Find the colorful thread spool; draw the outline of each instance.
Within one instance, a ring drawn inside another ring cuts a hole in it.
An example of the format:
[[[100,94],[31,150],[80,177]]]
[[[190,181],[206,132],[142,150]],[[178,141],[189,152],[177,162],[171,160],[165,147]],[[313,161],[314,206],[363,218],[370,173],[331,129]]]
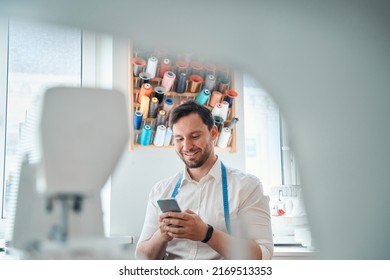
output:
[[[211,95],[209,105],[210,107],[214,107],[216,104],[221,102],[222,100],[222,93],[217,91],[213,91]]]
[[[218,139],[217,144],[218,147],[225,148],[227,147],[230,137],[231,133],[231,129],[227,127],[224,127],[221,132]]]
[[[133,58],[132,59],[133,71],[133,75],[136,77],[138,77],[140,73],[144,71],[146,64],[146,60],[141,57],[135,57]]]
[[[164,142],[164,146],[169,146],[171,144],[172,138],[173,133],[171,127],[168,127],[166,131]]]
[[[166,112],[164,110],[160,110],[157,116],[156,124],[157,126],[160,125],[164,125],[166,120]]]
[[[186,84],[187,74],[183,72],[179,74],[176,90],[177,93],[184,93],[186,88]]]
[[[218,66],[217,69],[217,80],[221,81],[224,80],[229,80],[229,68],[224,66]]]
[[[199,75],[193,74],[194,75],[190,75],[189,80],[190,80],[189,91],[192,93],[198,93],[200,90],[201,86],[203,82],[203,78]]]
[[[166,114],[168,117],[171,110],[173,107],[173,103],[174,103],[172,98],[166,98],[165,102],[164,103],[163,109],[166,113]]]
[[[134,116],[134,128],[135,130],[139,130],[141,127],[143,117],[142,116],[142,112],[140,111],[135,111]]]
[[[206,64],[204,65],[205,71],[205,75],[213,75],[215,77],[217,72],[217,68],[216,65],[212,64]]]
[[[219,134],[222,131],[224,119],[223,121],[222,117],[218,116],[214,116],[213,119],[214,117],[214,124],[217,126]]]
[[[149,112],[148,116],[150,117],[148,118],[156,118],[157,116],[158,111],[158,107],[159,103],[157,98],[155,97],[153,97],[150,102]]]
[[[163,81],[162,79],[161,86],[163,87],[168,91],[170,91],[174,83],[174,81],[176,77],[175,73],[174,73],[171,71],[166,71],[164,74]]]
[[[148,117],[149,108],[150,98],[144,95],[143,97],[142,95],[140,106],[140,111],[142,112],[143,118],[144,119]]]
[[[164,145],[164,143],[166,132],[166,127],[164,125],[160,125],[158,126],[157,127],[156,132],[154,137],[153,144],[160,147]]]
[[[212,112],[211,112],[213,117],[216,116],[220,116],[220,115],[222,111],[222,104],[220,103],[216,103],[212,110]]]
[[[159,70],[159,77],[162,78],[163,78],[166,71],[171,71],[171,63],[170,59],[166,58],[165,58],[161,64]]]
[[[138,87],[141,88],[143,83],[149,83],[151,79],[152,78],[150,73],[145,72],[141,72],[139,75],[139,83]]]
[[[222,108],[220,114],[221,118],[222,116],[223,121],[226,121],[228,116],[229,110],[229,103],[226,101],[224,101],[220,104],[222,104]]]
[[[219,83],[218,90],[219,92],[223,93],[230,88],[230,80],[226,79],[221,79]]]
[[[165,94],[168,91],[165,88],[160,86],[161,87],[155,87],[154,91],[155,93],[155,97],[157,98],[159,103],[161,103],[163,101]]]
[[[189,63],[183,60],[179,60],[175,62],[176,70],[176,75],[179,75],[181,73],[185,73],[187,74]]]
[[[229,129],[233,129],[235,125],[236,125],[239,120],[237,117],[234,117],[231,121],[226,127],[231,128]]]
[[[140,144],[144,146],[148,146],[151,142],[152,134],[152,127],[149,125],[145,124],[142,129],[140,137]]]
[[[226,100],[229,104],[229,108],[231,108],[234,100],[238,95],[239,94],[235,91],[230,89],[231,90],[226,90],[225,93],[225,102]]]
[[[192,61],[190,64],[190,70],[191,74],[195,74],[199,75],[203,77],[204,72],[204,68],[203,64],[198,61]]]
[[[216,84],[216,80],[215,76],[210,74],[206,76],[205,85],[204,87],[211,91],[212,92],[214,89]]]
[[[146,96],[150,98],[153,92],[153,87],[148,83],[143,83],[138,94],[138,98],[137,99],[138,103],[141,103],[142,96]]]
[[[157,70],[158,60],[156,57],[152,56],[153,57],[149,57],[147,65],[146,70],[145,72],[149,73],[151,76],[151,78],[155,78]]]
[[[207,89],[205,88],[197,95],[196,100],[199,104],[204,105],[206,104],[210,96],[210,91]]]

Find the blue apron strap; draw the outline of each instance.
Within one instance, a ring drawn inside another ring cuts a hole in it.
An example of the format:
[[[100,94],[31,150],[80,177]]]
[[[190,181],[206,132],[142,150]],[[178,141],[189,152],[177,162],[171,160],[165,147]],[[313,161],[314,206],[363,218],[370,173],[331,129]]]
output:
[[[228,233],[231,234],[230,214],[229,212],[228,191],[226,168],[222,162],[221,163],[222,183],[223,203],[224,211],[224,215],[226,228]],[[177,182],[173,191],[171,195],[171,198],[175,198],[181,185],[183,174],[182,174]]]
[[[179,179],[175,186],[175,187],[171,195],[171,198],[175,198],[177,194],[181,184],[182,180],[183,174],[182,174]]]
[[[231,230],[230,217],[229,211],[228,192],[228,188],[227,179],[226,168],[222,162],[221,161],[222,180],[222,184],[223,200],[224,212],[225,222],[226,228],[228,233],[231,234]]]

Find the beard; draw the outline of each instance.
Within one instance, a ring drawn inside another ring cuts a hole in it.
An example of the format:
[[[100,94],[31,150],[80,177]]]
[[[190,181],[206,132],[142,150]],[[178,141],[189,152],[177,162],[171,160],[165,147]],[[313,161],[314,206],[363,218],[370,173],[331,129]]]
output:
[[[213,145],[212,141],[206,148],[200,156],[195,160],[187,160],[183,154],[178,152],[177,153],[178,155],[182,160],[188,169],[189,168],[198,168],[202,166],[208,159],[209,158],[212,151]],[[198,150],[196,149],[192,149],[188,151],[185,152],[191,152],[189,153],[195,152]],[[200,148],[199,151],[201,152]]]

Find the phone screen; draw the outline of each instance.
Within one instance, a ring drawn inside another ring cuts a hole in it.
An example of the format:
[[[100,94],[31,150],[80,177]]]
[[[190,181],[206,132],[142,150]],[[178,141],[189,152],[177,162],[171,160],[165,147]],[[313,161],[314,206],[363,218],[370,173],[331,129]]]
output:
[[[160,208],[163,213],[168,212],[181,212],[181,210],[175,198],[168,198],[166,199],[161,199],[157,200],[157,202]]]

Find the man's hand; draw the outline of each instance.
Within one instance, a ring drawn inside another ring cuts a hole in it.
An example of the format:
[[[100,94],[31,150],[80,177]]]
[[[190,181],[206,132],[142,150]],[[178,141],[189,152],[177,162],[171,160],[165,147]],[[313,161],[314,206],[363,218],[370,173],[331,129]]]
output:
[[[203,222],[201,218],[196,214],[190,210],[186,210],[186,211],[178,213],[179,212],[170,212],[164,213],[160,215],[160,231],[165,234],[172,238],[176,238],[187,239],[195,241],[201,241],[205,238],[208,228],[207,224]]]
[[[159,227],[161,235],[164,241],[168,242],[172,240],[173,238],[173,237],[169,235],[167,230],[165,228],[170,225],[163,221],[165,219],[165,215],[164,213],[160,215],[159,223]]]

